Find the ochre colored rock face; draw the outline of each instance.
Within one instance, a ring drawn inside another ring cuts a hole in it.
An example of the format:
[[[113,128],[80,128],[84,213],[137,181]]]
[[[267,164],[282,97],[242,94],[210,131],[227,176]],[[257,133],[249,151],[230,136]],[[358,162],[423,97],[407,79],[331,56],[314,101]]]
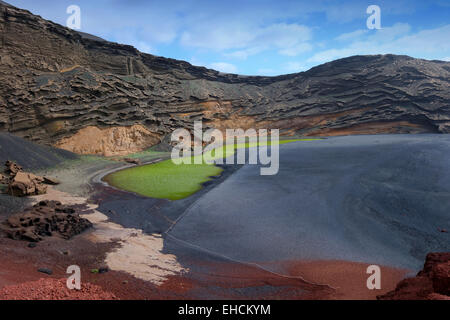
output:
[[[80,154],[97,154],[107,156],[124,155],[142,151],[160,142],[160,135],[151,132],[146,128],[141,125],[134,125],[129,127],[116,127],[101,129],[91,126],[81,129],[71,137],[62,139],[55,144],[56,147]]]

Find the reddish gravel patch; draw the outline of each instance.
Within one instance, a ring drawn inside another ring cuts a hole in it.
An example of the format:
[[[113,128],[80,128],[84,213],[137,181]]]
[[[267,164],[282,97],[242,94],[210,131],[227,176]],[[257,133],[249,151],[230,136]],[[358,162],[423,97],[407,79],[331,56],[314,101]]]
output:
[[[171,276],[159,287],[122,272],[111,271],[101,274],[91,273],[91,269],[97,269],[103,266],[105,253],[114,248],[116,244],[96,244],[86,240],[83,235],[68,240],[50,237],[38,243],[36,248],[28,248],[26,242],[0,238],[0,299],[111,299],[111,296],[96,296],[101,290],[121,300],[214,299],[325,299],[347,298],[375,299],[375,294],[382,294],[395,288],[395,284],[403,278],[401,271],[391,281],[388,276],[391,273],[382,271],[383,292],[371,292],[371,297],[367,296],[367,287],[361,295],[355,288],[364,286],[367,278],[364,265],[341,262],[342,266],[336,269],[336,263],[324,261],[325,262],[307,264],[296,262],[286,263],[286,274],[294,277],[281,277],[253,266],[228,262],[189,260],[190,271],[186,274]],[[81,284],[96,287],[94,291],[88,291],[90,295],[84,296],[79,292],[68,291],[65,284],[67,277],[66,270],[69,265],[78,265],[81,269]],[[295,276],[301,276],[312,282],[329,284],[335,287],[339,287],[338,292],[329,288],[305,282]],[[38,268],[50,268],[54,273],[49,276],[38,272]],[[351,292],[353,295],[342,295],[342,291]],[[61,254],[67,250],[69,254]],[[357,274],[359,280],[354,280]],[[277,265],[284,263],[278,261]]]
[[[325,299],[348,300],[375,300],[377,295],[384,294],[395,288],[396,283],[403,279],[409,270],[398,269],[385,266],[380,266],[381,272],[381,289],[377,290],[369,290],[367,287],[367,279],[369,276],[367,273],[367,267],[371,264],[348,261],[328,260],[322,261],[293,261],[285,263],[286,268],[291,275],[304,277],[306,279],[315,283],[320,283],[327,284],[336,289],[334,293]]]
[[[71,290],[66,287],[66,279],[59,279],[47,278],[31,282],[27,282],[16,285],[7,286],[0,290],[0,300],[117,300],[117,297],[112,293],[105,291],[99,286],[88,283],[83,283],[81,286],[81,290]]]

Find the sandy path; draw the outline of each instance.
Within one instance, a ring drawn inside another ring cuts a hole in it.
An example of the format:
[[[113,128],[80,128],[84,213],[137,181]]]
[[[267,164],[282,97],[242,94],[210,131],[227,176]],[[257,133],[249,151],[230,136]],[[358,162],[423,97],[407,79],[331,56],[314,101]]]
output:
[[[169,276],[179,274],[188,271],[177,262],[175,255],[162,253],[163,245],[163,240],[161,236],[156,234],[152,235],[143,234],[142,230],[131,228],[125,228],[118,224],[108,221],[108,217],[97,210],[97,205],[93,204],[88,204],[86,198],[74,196],[56,189],[49,187],[47,194],[31,197],[35,203],[44,200],[54,200],[69,205],[87,205],[92,213],[81,215],[93,224],[94,231],[83,235],[88,239],[93,242],[105,243],[118,242],[120,246],[114,249],[106,255],[105,263],[111,270],[126,272],[138,278],[152,283],[158,285],[162,284]]]

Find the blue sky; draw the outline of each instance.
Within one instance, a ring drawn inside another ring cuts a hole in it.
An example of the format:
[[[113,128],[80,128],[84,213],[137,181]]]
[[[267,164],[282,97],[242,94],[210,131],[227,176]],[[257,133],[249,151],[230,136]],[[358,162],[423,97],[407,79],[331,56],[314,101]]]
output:
[[[195,65],[204,66],[225,72],[253,75],[276,75],[304,71],[316,65],[340,58],[357,54],[404,54],[419,58],[445,60],[450,61],[450,0],[388,0],[384,1],[288,0],[271,1],[263,0],[182,0],[178,1],[130,0],[6,0],[11,4],[28,10],[45,18],[64,25],[68,17],[66,10],[69,5],[75,4],[81,8],[81,31],[94,34],[108,40],[132,45],[144,52],[187,61]],[[381,30],[369,30],[365,24],[369,15],[365,12],[369,5],[378,5],[381,10]]]

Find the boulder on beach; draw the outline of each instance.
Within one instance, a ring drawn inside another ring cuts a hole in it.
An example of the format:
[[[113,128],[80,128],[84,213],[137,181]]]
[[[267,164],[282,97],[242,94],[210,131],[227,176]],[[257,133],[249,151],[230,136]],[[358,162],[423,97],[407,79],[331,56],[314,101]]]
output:
[[[9,177],[4,175],[0,173],[0,184],[4,185],[8,185],[9,183]]]
[[[8,175],[11,176],[15,176],[18,172],[23,170],[23,168],[15,162],[8,160],[5,162],[5,166],[6,168],[4,172]]]
[[[54,178],[49,177],[45,176],[43,178],[43,183],[50,185],[56,185],[60,184],[60,181]]]
[[[38,195],[47,193],[47,185],[55,185],[60,184],[58,180],[48,177],[42,177],[29,173],[24,172],[22,167],[13,161],[7,160],[5,163],[5,169],[4,173],[0,177],[0,183],[8,186],[7,191],[6,191],[9,195],[21,197],[33,195]]]
[[[33,174],[27,173],[20,171],[14,177],[10,178],[10,183],[9,183],[7,192],[9,195],[22,197],[24,196],[45,194],[47,190],[47,186],[43,184],[43,178],[37,176]]]
[[[128,158],[124,158],[123,161],[128,163],[137,165],[141,165],[141,161],[138,159]]]

